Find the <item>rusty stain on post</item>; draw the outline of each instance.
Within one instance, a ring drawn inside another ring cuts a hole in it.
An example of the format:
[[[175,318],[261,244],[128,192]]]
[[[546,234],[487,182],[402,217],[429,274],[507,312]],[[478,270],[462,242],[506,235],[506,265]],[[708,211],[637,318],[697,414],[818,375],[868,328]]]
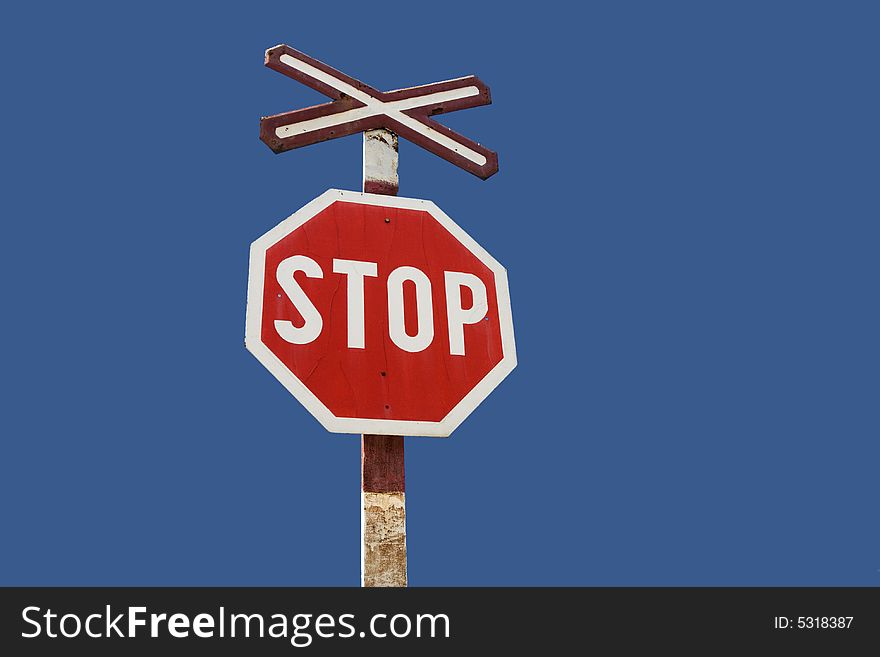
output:
[[[361,567],[362,587],[407,587],[404,438],[400,436],[370,435],[363,434],[362,439],[361,464],[362,476]],[[398,189],[398,136],[389,130],[381,128],[364,131],[363,138],[363,192],[396,196]],[[383,369],[380,376],[387,376]]]

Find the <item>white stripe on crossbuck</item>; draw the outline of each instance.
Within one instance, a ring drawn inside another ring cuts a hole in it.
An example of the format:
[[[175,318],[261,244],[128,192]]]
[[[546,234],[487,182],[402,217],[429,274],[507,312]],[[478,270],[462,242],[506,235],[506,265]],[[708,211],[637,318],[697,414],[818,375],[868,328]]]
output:
[[[278,138],[285,138],[378,115],[387,115],[409,128],[451,150],[480,166],[484,165],[487,161],[485,157],[442,133],[403,113],[403,111],[429,105],[438,102],[448,102],[480,94],[478,87],[471,86],[390,102],[384,102],[359,89],[307,63],[283,53],[280,58],[281,62],[326,84],[364,104],[366,106],[327,116],[277,127],[275,132]]]

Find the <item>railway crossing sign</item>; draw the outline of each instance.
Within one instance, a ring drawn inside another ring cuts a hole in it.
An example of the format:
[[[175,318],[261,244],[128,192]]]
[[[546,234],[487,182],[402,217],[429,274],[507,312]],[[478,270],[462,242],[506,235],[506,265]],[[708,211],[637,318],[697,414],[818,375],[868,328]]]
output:
[[[261,118],[260,138],[276,153],[363,131],[363,192],[328,190],[253,242],[250,253],[245,346],[331,433],[361,433],[361,582],[363,586],[407,586],[404,436],[448,436],[517,365],[506,270],[433,202],[398,197],[398,135],[484,179],[498,172],[498,154],[432,120],[433,115],[491,103],[488,86],[474,76],[383,93],[284,44],[266,50],[265,65],[330,97],[332,102]]]
[[[329,189],[258,239],[251,246],[246,323],[246,348],[331,432],[389,435],[448,436],[515,367],[516,358],[506,270],[431,201]]]
[[[383,93],[286,45],[278,45],[266,51],[265,65],[334,99],[333,102],[261,118],[260,139],[277,153],[334,138],[378,128],[388,129],[485,180],[498,171],[498,158],[496,153],[431,119],[433,115],[492,103],[489,88],[475,76],[471,76]]]

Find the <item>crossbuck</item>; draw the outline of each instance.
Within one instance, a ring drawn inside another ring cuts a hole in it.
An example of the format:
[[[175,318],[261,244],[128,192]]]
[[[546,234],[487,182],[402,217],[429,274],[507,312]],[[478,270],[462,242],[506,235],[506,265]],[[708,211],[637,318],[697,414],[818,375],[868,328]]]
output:
[[[266,65],[334,99],[332,102],[261,118],[261,139],[277,153],[326,140],[377,128],[389,129],[443,158],[484,179],[498,171],[497,154],[428,117],[436,114],[489,104],[491,99],[488,87],[475,76],[471,76],[388,92],[381,92],[285,45],[280,45],[266,51]]]

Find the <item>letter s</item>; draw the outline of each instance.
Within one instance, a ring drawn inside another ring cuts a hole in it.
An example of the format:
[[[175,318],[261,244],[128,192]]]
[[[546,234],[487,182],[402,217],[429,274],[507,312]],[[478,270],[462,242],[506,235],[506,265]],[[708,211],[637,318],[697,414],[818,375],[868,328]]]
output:
[[[24,621],[33,625],[37,628],[35,633],[27,634],[22,632],[21,636],[24,638],[33,638],[38,636],[41,632],[41,625],[32,619],[28,618],[28,613],[32,610],[39,612],[40,608],[38,607],[30,606],[23,609],[22,614],[22,618]]]
[[[290,320],[274,320],[274,327],[282,339],[293,344],[307,344],[315,340],[321,333],[323,322],[321,315],[317,309],[294,278],[294,274],[298,271],[302,271],[310,278],[323,278],[323,273],[319,264],[311,258],[301,255],[296,255],[287,258],[280,263],[276,271],[276,279],[305,322],[302,327],[296,327]]]

